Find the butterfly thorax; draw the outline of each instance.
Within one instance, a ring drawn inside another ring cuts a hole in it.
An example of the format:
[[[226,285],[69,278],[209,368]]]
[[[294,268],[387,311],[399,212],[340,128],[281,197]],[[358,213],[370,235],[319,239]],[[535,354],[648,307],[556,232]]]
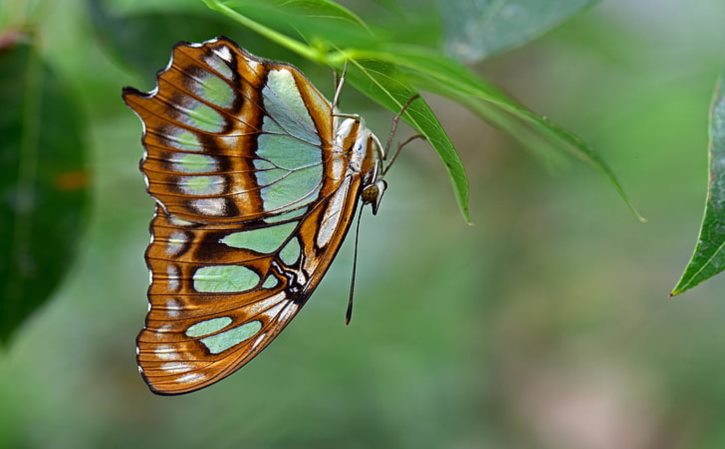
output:
[[[340,122],[336,116],[335,125],[335,152],[349,157],[349,170],[355,173],[359,173],[361,177],[361,197],[363,204],[370,204],[373,210],[373,214],[376,214],[387,185],[383,178],[382,162],[385,157],[383,147],[377,137],[365,125],[359,116],[344,118]]]

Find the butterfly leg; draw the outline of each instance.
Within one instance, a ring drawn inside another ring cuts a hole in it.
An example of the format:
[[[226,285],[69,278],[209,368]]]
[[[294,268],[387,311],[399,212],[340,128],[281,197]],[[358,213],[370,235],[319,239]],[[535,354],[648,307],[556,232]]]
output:
[[[345,77],[347,69],[347,60],[343,63],[343,67],[338,76],[338,71],[334,71],[334,77],[336,88],[335,86],[335,91],[333,99],[332,106],[333,113],[337,108],[339,101],[340,94],[345,81]]]
[[[426,139],[422,134],[415,134],[399,144],[395,152],[392,157],[383,171],[383,177],[387,173],[391,166],[392,166],[399,155],[403,147],[407,145],[417,139]]]
[[[420,98],[420,94],[416,94],[409,99],[403,106],[393,119],[391,129],[388,138],[384,147],[384,154],[387,155],[390,148],[400,120],[402,116],[405,112],[411,105],[416,99]]]
[[[358,114],[338,113],[335,113],[331,115],[334,117],[336,117],[349,118],[354,119],[359,121],[361,118],[362,117]]]

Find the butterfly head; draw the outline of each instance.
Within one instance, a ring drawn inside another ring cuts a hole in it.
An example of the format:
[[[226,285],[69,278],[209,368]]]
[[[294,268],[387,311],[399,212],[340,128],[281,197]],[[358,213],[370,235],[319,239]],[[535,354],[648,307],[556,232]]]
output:
[[[363,187],[361,195],[363,204],[371,204],[373,215],[377,214],[378,209],[387,186],[387,183],[384,179],[380,178],[374,182]]]

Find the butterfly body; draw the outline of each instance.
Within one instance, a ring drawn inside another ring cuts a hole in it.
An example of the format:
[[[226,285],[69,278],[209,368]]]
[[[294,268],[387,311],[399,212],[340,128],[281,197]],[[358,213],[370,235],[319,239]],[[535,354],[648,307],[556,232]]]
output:
[[[385,156],[379,141],[357,116],[342,115],[294,66],[255,57],[224,37],[198,44],[177,44],[167,67],[157,75],[157,88],[146,94],[131,88],[124,89],[124,99],[145,125],[142,140],[145,150],[141,165],[150,195],[156,200],[156,210],[150,226],[151,240],[145,256],[151,275],[147,321],[137,340],[138,367],[154,393],[177,394],[197,390],[220,380],[250,361],[280,333],[313,293],[332,262],[348,230],[359,201],[371,205],[375,213],[385,188],[382,165]]]

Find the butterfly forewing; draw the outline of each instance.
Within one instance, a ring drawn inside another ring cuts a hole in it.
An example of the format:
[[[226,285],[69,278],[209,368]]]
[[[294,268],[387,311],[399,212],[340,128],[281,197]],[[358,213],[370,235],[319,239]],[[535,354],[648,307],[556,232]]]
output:
[[[125,100],[145,123],[144,144],[147,150],[142,167],[147,177],[149,193],[157,199],[169,214],[194,221],[237,222],[282,212],[311,203],[323,193],[328,193],[337,186],[322,183],[332,132],[332,120],[330,106],[316,89],[293,67],[256,58],[241,50],[228,40],[221,39],[202,45],[179,45],[175,47],[169,66],[158,75],[158,89],[147,95],[131,89],[126,91]]]
[[[196,390],[215,382],[239,368],[261,351],[297,313],[326,272],[346,233],[359,196],[361,180],[357,171],[347,169],[350,162],[349,145],[335,146],[331,105],[296,68],[254,57],[222,37],[202,44],[178,44],[166,69],[158,74],[158,87],[148,95],[128,88],[123,97],[144,123],[143,143],[146,149],[142,165],[150,194],[158,201],[151,225],[152,240],[145,256],[152,276],[148,294],[150,305],[145,328],[138,337],[138,364],[153,392],[175,394]]]

